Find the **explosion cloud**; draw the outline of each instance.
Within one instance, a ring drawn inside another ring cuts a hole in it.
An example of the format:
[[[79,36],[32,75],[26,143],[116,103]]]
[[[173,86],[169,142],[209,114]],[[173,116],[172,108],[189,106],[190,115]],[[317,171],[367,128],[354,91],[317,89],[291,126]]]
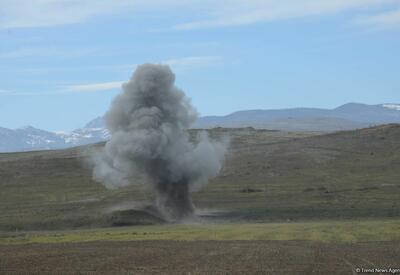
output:
[[[170,221],[178,221],[193,215],[194,207],[191,200],[190,192],[207,183],[209,179],[216,176],[220,171],[227,144],[220,142],[210,141],[206,132],[200,133],[195,144],[190,142],[186,130],[197,117],[197,113],[184,93],[174,86],[175,76],[167,65],[144,64],[138,67],[130,80],[122,86],[123,92],[116,97],[105,117],[106,124],[112,136],[102,151],[96,154],[93,173],[95,180],[102,182],[108,189],[137,183],[138,179],[144,176],[157,195],[156,205],[161,214]]]

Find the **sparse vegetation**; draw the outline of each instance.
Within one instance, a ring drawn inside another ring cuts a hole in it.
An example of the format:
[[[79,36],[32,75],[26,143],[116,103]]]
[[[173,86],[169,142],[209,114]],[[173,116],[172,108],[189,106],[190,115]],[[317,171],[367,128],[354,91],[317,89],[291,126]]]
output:
[[[42,244],[77,242],[110,241],[178,240],[191,241],[214,240],[218,241],[243,240],[253,240],[284,241],[301,240],[334,243],[342,242],[349,243],[368,241],[372,242],[381,241],[400,241],[400,219],[394,220],[367,220],[345,221],[304,222],[266,223],[253,224],[245,223],[203,224],[191,224],[161,225],[112,228],[43,232],[21,232],[3,233],[0,237],[0,245],[37,243]]]
[[[94,267],[90,271],[147,273],[151,272],[176,271],[172,263],[190,261],[194,264],[180,264],[182,271],[198,270],[196,273],[269,270],[275,274],[285,254],[285,263],[290,262],[286,272],[318,270],[326,273],[332,267],[345,274],[360,264],[376,266],[399,264],[400,220],[400,125],[389,125],[367,129],[323,135],[316,133],[289,133],[248,129],[215,129],[210,132],[211,137],[232,136],[231,150],[222,173],[207,186],[194,194],[194,202],[199,210],[201,223],[184,225],[168,225],[149,212],[141,210],[153,202],[153,195],[141,185],[115,190],[108,190],[91,179],[91,172],[84,160],[91,147],[86,147],[57,151],[0,154],[0,268],[17,268],[13,272],[23,272],[24,266],[35,267],[36,272],[44,273],[56,271],[87,272],[86,266]],[[143,253],[153,255],[152,261],[141,261]],[[126,253],[120,256],[117,248],[123,248]],[[55,257],[46,258],[50,249]]]
[[[228,135],[232,137],[231,151],[221,175],[194,195],[194,203],[199,208],[220,210],[219,219],[254,222],[269,221],[337,219],[370,218],[395,218],[400,216],[400,186],[399,182],[400,152],[400,125],[389,125],[375,128],[324,135],[276,132],[248,129],[214,129],[210,134],[213,138]],[[118,190],[108,190],[92,180],[91,173],[83,160],[89,149],[85,147],[68,150],[7,154],[0,154],[0,212],[0,230],[7,231],[44,229],[48,230],[89,227],[106,227],[112,225],[110,209],[128,209],[139,204],[151,204],[153,198],[151,193],[140,185]],[[263,190],[263,192],[238,192],[245,189],[250,190]]]

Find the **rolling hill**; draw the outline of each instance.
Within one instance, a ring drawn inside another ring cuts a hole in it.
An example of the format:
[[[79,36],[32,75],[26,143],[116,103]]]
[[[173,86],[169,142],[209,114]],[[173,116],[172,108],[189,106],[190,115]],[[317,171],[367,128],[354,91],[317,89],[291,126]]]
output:
[[[400,124],[391,124],[371,128],[326,134],[310,133],[295,133],[248,128],[236,129],[217,128],[208,131],[212,138],[230,136],[232,141],[230,151],[221,174],[199,192],[194,194],[194,202],[201,216],[207,220],[244,221],[269,221],[341,219],[391,218],[400,216]],[[153,202],[152,193],[141,185],[114,190],[108,190],[92,180],[91,171],[85,160],[92,150],[104,145],[99,144],[63,150],[0,154],[0,231],[99,227],[126,224],[153,224],[161,221],[139,210]],[[194,137],[198,130],[190,130]]]
[[[371,105],[356,103],[349,103],[333,109],[303,108],[299,108],[275,110],[256,110],[238,111],[226,116],[208,116],[200,118],[193,127],[200,128],[225,127],[241,127],[250,126],[258,128],[262,128],[291,131],[323,131],[328,132],[333,131],[348,130],[367,127],[368,126],[389,123],[400,123],[400,105],[394,104],[387,104]]]
[[[191,128],[204,129],[219,127],[231,128],[250,127],[261,129],[265,129],[287,131],[333,132],[338,131],[359,129],[381,124],[394,123],[400,123],[400,105],[392,104],[369,105],[354,103],[349,103],[334,109],[299,108],[276,110],[249,110],[236,112],[226,116],[210,116],[200,117]],[[71,132],[62,132],[54,133],[47,131],[36,129],[30,126],[13,130],[4,128],[0,128],[0,152],[12,152],[36,150],[57,149],[67,148],[99,142],[109,138],[109,134],[104,122],[103,117],[99,117],[86,124],[83,128],[77,129]]]

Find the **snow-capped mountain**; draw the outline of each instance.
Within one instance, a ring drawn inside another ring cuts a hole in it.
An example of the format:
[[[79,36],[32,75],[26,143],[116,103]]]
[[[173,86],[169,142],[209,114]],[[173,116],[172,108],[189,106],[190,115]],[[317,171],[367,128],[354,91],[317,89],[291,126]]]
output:
[[[343,130],[349,130],[387,123],[400,123],[400,104],[387,103],[389,104],[370,105],[354,103],[349,103],[334,109],[300,108],[273,110],[248,110],[235,112],[226,116],[214,116],[200,117],[193,127],[194,128],[233,127],[247,127],[262,128],[274,130],[295,131],[324,131],[329,132]],[[103,117],[98,117],[88,123],[82,128],[69,132],[59,132],[55,133],[34,128],[29,126],[13,130],[4,128],[0,128],[0,152],[9,152],[65,148],[77,146],[104,141],[110,138],[110,134],[106,128]]]
[[[400,111],[400,104],[382,104],[382,107],[389,109],[391,109],[395,110]]]
[[[33,150],[38,150],[58,148],[62,148],[66,147],[64,139],[55,133],[50,132],[34,128],[30,126],[28,126],[18,129],[12,130],[4,128],[0,128],[0,152],[28,151]]]
[[[62,132],[58,132],[55,134],[61,138],[62,138],[67,146],[78,146],[87,144],[94,143],[101,141],[106,140],[110,137],[110,135],[107,129],[103,128],[81,128],[69,133]]]
[[[77,146],[94,143],[106,140],[109,138],[108,130],[104,128],[94,128],[86,127],[69,132],[57,132],[55,133],[37,129],[31,126],[28,126],[13,130],[4,128],[0,128],[0,152],[8,152],[27,151],[38,150],[59,149]]]
[[[99,117],[87,123],[83,128],[81,128],[73,131],[69,133],[65,133],[59,132],[58,135],[63,138],[68,146],[77,146],[94,143],[106,140],[110,138],[109,132],[106,128],[102,117]]]

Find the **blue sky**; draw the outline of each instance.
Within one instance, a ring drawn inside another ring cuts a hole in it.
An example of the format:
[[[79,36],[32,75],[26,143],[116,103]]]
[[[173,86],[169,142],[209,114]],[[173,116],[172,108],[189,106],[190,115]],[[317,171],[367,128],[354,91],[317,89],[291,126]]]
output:
[[[315,107],[332,108],[348,102],[358,102],[370,104],[389,103],[400,103],[400,0],[253,0],[200,1],[194,0],[146,1],[124,0],[30,0],[0,0],[0,127],[14,128],[29,125],[48,130],[70,130],[81,127],[87,122],[105,112],[123,81],[129,79],[137,64],[149,62],[169,64],[176,74],[177,84],[189,96],[201,115],[224,115],[238,110],[301,107]]]

